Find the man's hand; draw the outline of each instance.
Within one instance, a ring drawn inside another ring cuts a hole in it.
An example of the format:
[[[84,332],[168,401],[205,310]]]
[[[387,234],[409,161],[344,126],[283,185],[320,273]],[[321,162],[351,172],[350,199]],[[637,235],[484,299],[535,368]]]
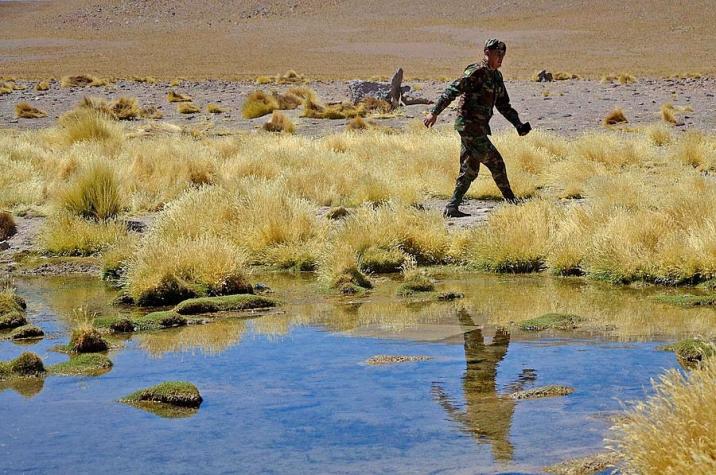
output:
[[[527,135],[531,130],[531,126],[529,122],[526,122],[517,127],[516,129],[519,135],[522,136]]]
[[[437,115],[430,113],[424,120],[424,125],[428,128],[430,128],[436,123],[437,119]]]

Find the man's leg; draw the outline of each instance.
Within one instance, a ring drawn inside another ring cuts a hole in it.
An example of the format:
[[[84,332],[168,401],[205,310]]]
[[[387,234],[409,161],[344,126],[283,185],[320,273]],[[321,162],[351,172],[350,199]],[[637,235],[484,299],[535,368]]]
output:
[[[475,150],[476,142],[474,137],[466,136],[461,136],[460,169],[456,182],[454,192],[446,207],[445,214],[452,217],[468,216],[467,214],[459,212],[458,209],[464,196],[468,190],[471,184],[478,177],[480,163],[479,158],[480,150]]]
[[[506,201],[516,203],[516,199],[509,182],[504,161],[499,152],[489,140],[485,137],[487,141],[487,152],[482,162],[489,169],[496,184]]]

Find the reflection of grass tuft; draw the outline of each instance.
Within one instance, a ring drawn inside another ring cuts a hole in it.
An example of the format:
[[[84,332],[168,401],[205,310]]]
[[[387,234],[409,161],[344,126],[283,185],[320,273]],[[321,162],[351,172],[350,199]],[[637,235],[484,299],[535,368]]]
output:
[[[525,331],[540,331],[548,329],[566,330],[570,330],[577,328],[578,324],[584,321],[582,317],[575,315],[569,314],[549,313],[532,319],[521,322],[519,328]]]
[[[73,356],[67,361],[53,365],[48,368],[49,373],[57,375],[80,376],[97,376],[106,373],[112,368],[113,364],[109,358],[102,354],[90,353]]]

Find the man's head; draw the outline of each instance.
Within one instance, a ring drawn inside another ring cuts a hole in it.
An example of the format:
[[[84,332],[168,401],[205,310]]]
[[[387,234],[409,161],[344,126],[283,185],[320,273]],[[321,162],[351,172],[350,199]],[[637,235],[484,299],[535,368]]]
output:
[[[488,66],[492,69],[499,69],[501,65],[506,52],[506,47],[505,43],[496,39],[488,39],[485,43],[484,53]]]

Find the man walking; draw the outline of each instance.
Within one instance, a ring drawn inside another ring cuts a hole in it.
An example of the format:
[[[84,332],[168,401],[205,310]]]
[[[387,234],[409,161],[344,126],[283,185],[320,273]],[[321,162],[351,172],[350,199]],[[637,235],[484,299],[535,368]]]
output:
[[[493,106],[516,128],[520,136],[526,135],[531,129],[530,123],[521,123],[517,112],[511,106],[502,75],[499,70],[506,52],[506,44],[496,39],[488,39],[485,44],[483,61],[469,65],[461,78],[453,82],[439,98],[431,112],[424,120],[425,127],[432,127],[436,122],[438,115],[455,99],[462,94],[455,126],[461,137],[460,168],[454,192],[444,211],[445,217],[464,217],[470,215],[460,211],[459,206],[470,185],[478,176],[480,163],[484,164],[490,171],[505,200],[515,204],[516,200],[509,183],[503,159],[488,137],[491,133],[489,122],[493,114]]]

